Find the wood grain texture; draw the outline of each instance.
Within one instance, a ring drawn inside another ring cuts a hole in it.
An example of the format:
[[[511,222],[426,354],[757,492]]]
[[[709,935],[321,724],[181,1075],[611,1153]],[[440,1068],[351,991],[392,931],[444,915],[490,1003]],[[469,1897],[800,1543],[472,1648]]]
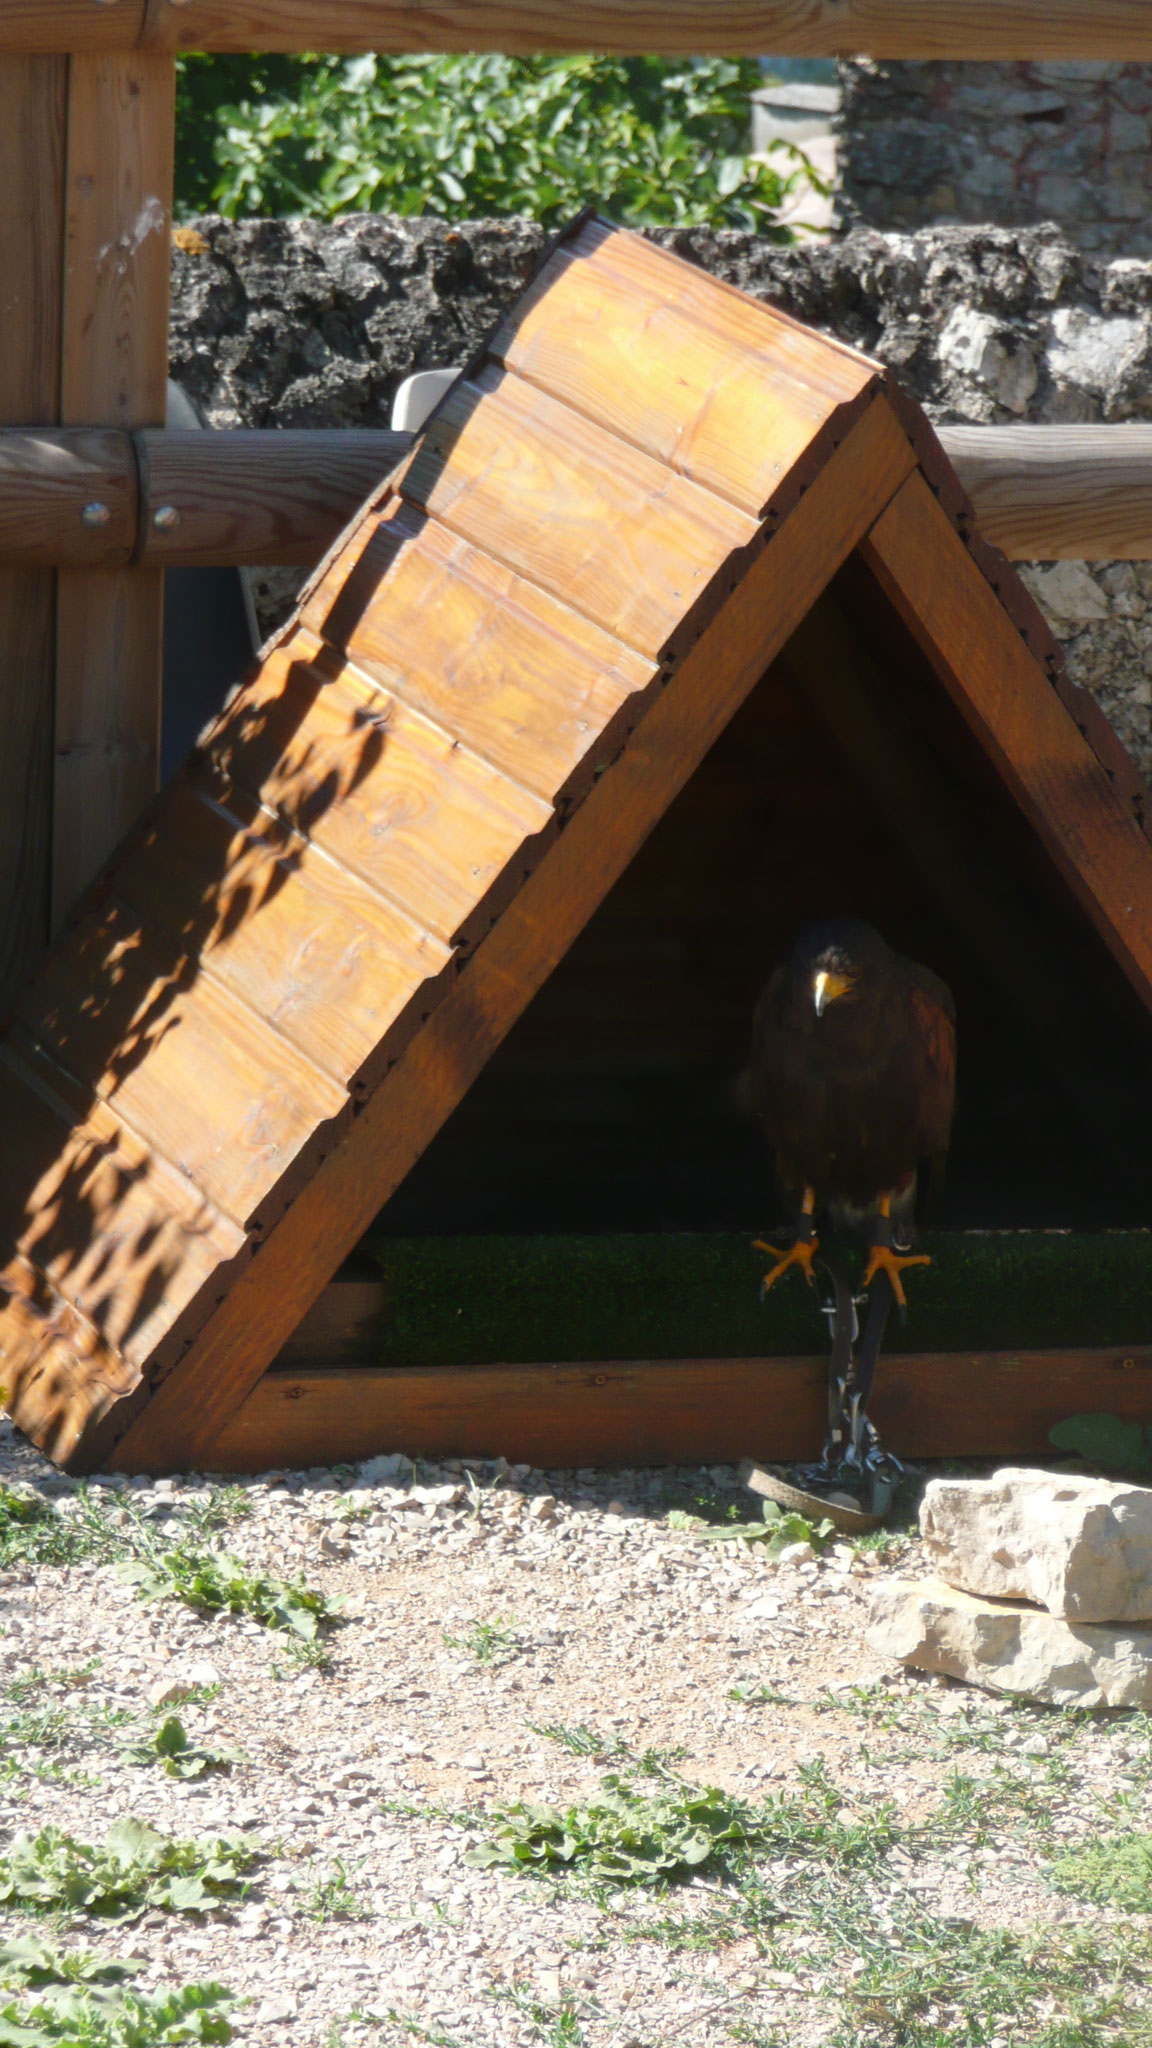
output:
[[[697,1359],[512,1366],[293,1369],[266,1373],[212,1446],[205,1460],[212,1469],[241,1472],[355,1460],[399,1448],[412,1456],[495,1455],[545,1468],[730,1462],[749,1455],[768,1461],[817,1457],[826,1425],[826,1365],[821,1357],[764,1359]],[[885,1358],[870,1410],[885,1439],[906,1457],[1050,1456],[1049,1427],[1072,1413],[1097,1409],[1144,1422],[1152,1392],[1152,1351],[1136,1345],[1129,1349],[963,1354],[904,1354]]]
[[[874,527],[861,552],[894,602],[1074,894],[1147,1006],[1152,1007],[1152,931],[1142,910],[1152,879],[1152,847],[1000,602],[922,478],[914,475]]]
[[[57,420],[59,399],[68,59],[0,57],[0,186],[6,198],[0,216],[0,423],[17,427],[42,425]],[[20,569],[0,565],[0,1002],[4,1002],[47,939],[50,890],[55,604],[54,579],[48,569]]]
[[[148,934],[130,908],[110,901],[91,913],[51,952],[39,976],[17,999],[20,1032],[111,1108],[139,1137],[242,1228],[259,1228],[259,1209],[318,1128],[346,1110],[347,1093],[197,962],[195,951],[170,948],[161,934]]]
[[[148,490],[139,542],[144,562],[174,567],[314,563],[333,545],[363,503],[410,450],[413,437],[385,430],[302,430],[191,433],[149,429],[136,435]],[[938,436],[974,506],[982,534],[1012,559],[1152,560],[1152,426],[1122,423],[1099,426],[940,427]],[[33,433],[0,428],[0,566],[116,566],[137,549],[136,465],[127,435],[43,427]],[[696,347],[679,352],[670,388],[661,388],[653,358],[645,358],[647,414],[626,424],[639,446],[666,458],[675,469],[750,507],[763,502],[827,411],[807,373],[798,370],[794,385],[782,372],[776,333],[792,324],[762,308],[775,336],[743,416],[725,388],[717,397],[731,416],[729,434],[717,434],[718,415],[700,386],[701,417],[686,438],[685,368],[693,361],[724,369],[719,344],[700,341],[700,322],[670,304],[663,319],[669,329],[691,325]],[[626,387],[605,368],[594,378],[585,350],[572,345],[580,326],[580,299],[566,324],[539,333],[531,313],[499,330],[493,349],[522,376],[610,425],[624,424]],[[640,315],[624,330],[629,295],[612,284],[619,303],[621,356],[644,340]],[[93,497],[109,503],[112,521],[101,529],[84,528],[78,514]],[[151,515],[164,504],[181,512],[179,526],[159,531]],[[746,419],[760,412],[768,442],[748,435]],[[795,423],[806,414],[810,425],[799,435]]]
[[[305,430],[211,432],[143,431],[138,437],[148,494],[142,522],[142,562],[162,566],[315,564],[411,445],[411,435],[372,430]],[[158,529],[152,521],[162,507],[177,513],[179,524]]]
[[[127,564],[135,547],[138,505],[136,465],[129,437],[111,430],[41,429],[31,431],[0,427],[0,564],[43,567],[56,566],[106,567]],[[102,526],[89,526],[80,515],[94,502],[103,505],[108,517]]]
[[[675,471],[760,518],[774,492],[837,405],[857,396],[877,371],[866,359],[823,347],[817,337],[734,291],[702,290],[685,265],[663,261],[663,253],[590,221],[560,249],[492,340],[493,356],[579,413],[625,438]]]
[[[377,1049],[405,1009],[418,998],[426,1006],[433,1000],[429,984],[444,972],[451,950],[355,876],[238,790],[224,790],[216,803],[187,783],[176,784],[163,814],[113,874],[113,886],[153,930],[164,931],[179,948],[193,948],[211,973],[333,1079],[347,1086],[372,1067]]]
[[[113,1412],[140,1400],[143,1390],[138,1371],[125,1357],[102,1341],[92,1325],[20,1256],[14,1253],[0,1269],[0,1295],[4,1300],[0,1362],[0,1401],[10,1414],[19,1414],[23,1430],[55,1461],[68,1470],[81,1451],[87,1433]]]
[[[87,1441],[83,1456],[141,1470],[194,1465],[203,1455],[503,1038],[838,566],[907,477],[913,459],[909,443],[882,399],[865,411],[648,710],[611,772],[597,782],[458,977],[456,984],[292,1204],[192,1345],[113,1449],[115,1426]]]
[[[166,1162],[156,1156],[98,1099],[67,1100],[59,1073],[44,1060],[22,1061],[8,1051],[0,1063],[0,1241],[15,1248],[91,1324],[103,1342],[122,1352],[129,1364],[140,1366],[205,1283],[246,1251],[245,1235]],[[9,1340],[4,1310],[0,1308],[0,1379]]]
[[[672,634],[731,557],[754,539],[755,520],[512,375],[493,367],[454,388],[426,430],[399,481],[405,499],[590,619],[641,655],[658,660]]]
[[[978,59],[1051,57],[1137,60],[1152,57],[1152,26],[1143,0],[1054,0],[1045,8],[1036,0],[584,0],[572,7],[549,0],[335,0],[324,0],[323,46],[332,52],[494,49],[525,53],[597,49],[634,54],[819,55]],[[146,34],[167,47],[211,51],[306,51],[317,44],[316,0],[149,0]],[[0,51],[56,51],[130,47],[142,30],[143,0],[7,0],[0,21]]]
[[[131,428],[162,424],[166,413],[167,341],[176,74],[171,58],[136,53],[73,58],[69,71],[64,300],[59,415],[63,424]],[[163,584],[160,570],[62,571],[58,591],[53,880],[53,921],[57,923],[155,791],[158,767]]]
[[[445,943],[454,942],[515,857],[552,821],[551,807],[461,745],[449,728],[437,726],[397,698],[346,671],[334,681],[307,664],[315,643],[307,636],[288,640],[235,699],[216,730],[201,771],[205,786],[215,792],[223,779],[248,791]]]
[[[489,556],[400,503],[391,504],[350,572],[343,558],[315,589],[302,614],[304,624],[343,651],[359,672],[447,728],[496,767],[551,802],[585,761],[591,747],[605,760],[616,750],[611,731],[623,706],[652,683],[656,668],[586,619]]]
[[[1122,423],[1113,425],[940,427],[939,438],[973,503],[982,535],[1012,559],[1152,559],[1152,425]]]

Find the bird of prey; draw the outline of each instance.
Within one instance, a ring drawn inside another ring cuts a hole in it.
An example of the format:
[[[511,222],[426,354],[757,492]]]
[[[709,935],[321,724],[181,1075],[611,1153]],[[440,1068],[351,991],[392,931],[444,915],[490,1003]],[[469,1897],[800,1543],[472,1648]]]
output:
[[[950,990],[932,971],[894,952],[873,926],[844,916],[812,924],[800,931],[790,960],[776,968],[756,1007],[746,1096],[774,1146],[780,1181],[799,1207],[796,1241],[788,1251],[762,1244],[777,1262],[765,1277],[766,1290],[793,1264],[801,1268],[812,1285],[817,1215],[824,1212],[858,1225],[871,1219],[869,1258],[862,1286],[882,1271],[902,1309],[906,1302],[900,1274],[906,1267],[931,1263],[925,1256],[901,1256],[893,1247],[893,1221],[914,1211],[918,1176],[946,1152],[953,1112],[955,1064],[955,1009]]]

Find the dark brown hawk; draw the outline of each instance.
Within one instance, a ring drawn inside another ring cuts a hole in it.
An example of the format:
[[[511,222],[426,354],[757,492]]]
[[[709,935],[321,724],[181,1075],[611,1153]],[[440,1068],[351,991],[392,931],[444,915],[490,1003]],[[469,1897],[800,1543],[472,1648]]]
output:
[[[911,1213],[922,1169],[945,1155],[954,1110],[955,1008],[949,988],[931,970],[896,953],[870,924],[846,916],[810,925],[800,933],[790,960],[776,969],[756,1006],[747,1096],[774,1146],[780,1180],[799,1205],[796,1243],[786,1253],[764,1244],[778,1262],[764,1278],[769,1288],[790,1265],[800,1265],[810,1282],[817,1243],[814,1218],[824,1211],[857,1223],[872,1218],[870,1254],[862,1285],[884,1271],[901,1306],[905,1300],[900,1274],[906,1266],[930,1263],[926,1256],[898,1256],[892,1245],[892,1218]]]

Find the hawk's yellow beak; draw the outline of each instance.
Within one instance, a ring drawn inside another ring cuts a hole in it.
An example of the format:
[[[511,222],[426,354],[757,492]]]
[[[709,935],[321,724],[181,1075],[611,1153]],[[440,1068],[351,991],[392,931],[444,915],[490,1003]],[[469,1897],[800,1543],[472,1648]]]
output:
[[[827,1005],[845,994],[852,985],[852,977],[820,970],[816,975],[814,981],[814,1004],[817,1016],[822,1016]]]

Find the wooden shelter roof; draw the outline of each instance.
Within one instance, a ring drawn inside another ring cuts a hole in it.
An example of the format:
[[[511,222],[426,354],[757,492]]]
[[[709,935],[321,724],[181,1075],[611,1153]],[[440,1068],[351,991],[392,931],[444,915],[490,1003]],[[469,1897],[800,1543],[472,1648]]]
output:
[[[728,721],[851,552],[859,549],[1144,1002],[1152,1008],[1152,857],[1140,780],[1093,702],[1068,683],[1052,636],[1004,561],[978,539],[961,489],[924,421],[875,364],[589,215],[559,239],[519,302],[314,578],[296,615],[84,903],[21,998],[0,1055],[0,1226],[6,1299],[0,1313],[0,1394],[21,1428],[70,1469],[211,1466],[212,1445],[384,1201],[404,1177]]]

